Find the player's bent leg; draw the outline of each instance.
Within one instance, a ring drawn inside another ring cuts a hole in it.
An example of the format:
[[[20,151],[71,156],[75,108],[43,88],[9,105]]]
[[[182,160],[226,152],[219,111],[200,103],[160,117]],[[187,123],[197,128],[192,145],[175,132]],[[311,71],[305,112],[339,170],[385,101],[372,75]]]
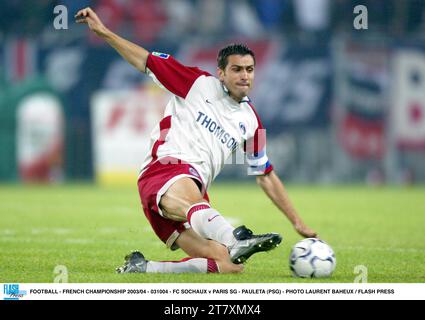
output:
[[[278,234],[274,233],[255,235],[250,230],[243,226],[236,229],[225,220],[218,211],[210,207],[209,203],[204,200],[197,184],[191,178],[183,178],[176,181],[161,198],[160,205],[165,216],[171,220],[184,221],[185,217],[196,233],[201,236],[200,239],[211,239],[225,245],[230,252],[231,260],[234,264],[239,264],[243,263],[250,258],[253,254],[264,251],[269,251],[279,245],[283,238]],[[215,258],[208,253],[204,253],[198,256]],[[208,246],[204,245],[199,248],[204,251]],[[227,260],[218,260],[225,265]],[[196,256],[191,253],[186,251],[191,256]],[[209,250],[215,252],[218,250]]]
[[[212,240],[208,240],[201,237],[195,232],[191,229],[187,229],[186,231],[182,232],[176,241],[176,244],[191,257],[209,258],[216,262],[220,273],[238,273],[243,271],[243,266],[235,264],[230,261],[230,256],[227,248],[221,244],[217,242]]]
[[[214,260],[203,258],[185,258],[179,261],[150,261],[146,259],[143,254],[137,251],[134,251],[125,257],[125,261],[124,265],[116,269],[117,273],[214,273],[218,272],[218,267]]]
[[[175,221],[187,221],[186,212],[193,204],[206,202],[203,197],[200,191],[198,186],[193,179],[189,178],[183,178],[178,180],[170,186],[168,190],[162,196],[159,205],[165,217]]]
[[[234,227],[226,221],[222,215],[218,211],[211,207],[209,203],[204,199],[195,181],[189,178],[183,178],[176,181],[161,198],[160,205],[164,216],[175,221],[188,221],[194,230],[205,239],[211,239],[230,247],[237,241],[233,234]]]
[[[143,254],[137,251],[133,252],[125,257],[125,261],[124,265],[116,269],[117,273],[219,273],[238,273],[243,271],[243,265],[234,264],[230,261],[230,257],[227,248],[220,244],[214,241],[204,239],[191,229],[187,229],[176,239],[176,244],[186,252],[191,257],[176,261],[148,261]]]

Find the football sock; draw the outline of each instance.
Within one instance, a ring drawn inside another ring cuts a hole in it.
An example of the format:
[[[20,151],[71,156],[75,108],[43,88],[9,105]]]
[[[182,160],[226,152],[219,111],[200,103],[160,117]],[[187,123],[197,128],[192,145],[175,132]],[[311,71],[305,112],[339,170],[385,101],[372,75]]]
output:
[[[218,273],[219,271],[218,267],[215,261],[211,259],[199,258],[186,258],[179,261],[159,261],[161,262],[153,261],[147,261],[147,267],[146,272],[149,273]]]
[[[187,219],[193,230],[206,239],[214,240],[228,247],[231,247],[237,242],[233,234],[234,227],[228,223],[220,213],[216,209],[211,208],[209,204],[205,202],[192,205],[186,213]]]

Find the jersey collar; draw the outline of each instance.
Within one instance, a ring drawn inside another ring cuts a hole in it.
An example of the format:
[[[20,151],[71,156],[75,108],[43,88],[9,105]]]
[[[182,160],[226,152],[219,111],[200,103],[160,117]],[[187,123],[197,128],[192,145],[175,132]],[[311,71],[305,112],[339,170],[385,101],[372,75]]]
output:
[[[246,96],[239,102],[242,103],[247,103],[251,102],[251,99],[247,96]]]
[[[233,101],[235,102],[235,105],[237,103],[234,99],[230,97],[230,94],[228,88],[223,84],[225,83],[221,83],[223,90],[228,97]],[[246,96],[242,98],[238,105],[242,103],[247,103],[251,102],[251,99],[247,96]]]

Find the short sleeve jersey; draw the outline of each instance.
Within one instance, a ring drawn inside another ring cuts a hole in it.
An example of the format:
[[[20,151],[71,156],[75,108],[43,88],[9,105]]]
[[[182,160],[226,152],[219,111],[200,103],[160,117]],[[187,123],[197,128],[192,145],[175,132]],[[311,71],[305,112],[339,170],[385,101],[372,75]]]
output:
[[[266,153],[266,141],[265,132],[258,115],[248,97],[243,98],[239,103],[230,97],[226,88],[219,80],[208,73],[195,67],[188,67],[183,65],[168,54],[153,52],[148,57],[146,68],[146,73],[160,86],[174,95],[166,106],[164,117],[151,133],[150,150],[143,163],[141,174],[153,163],[165,157],[173,157],[189,163],[197,170],[207,189],[222,169],[229,157],[239,148],[245,152],[248,166],[248,172],[252,175],[264,175],[273,170]]]

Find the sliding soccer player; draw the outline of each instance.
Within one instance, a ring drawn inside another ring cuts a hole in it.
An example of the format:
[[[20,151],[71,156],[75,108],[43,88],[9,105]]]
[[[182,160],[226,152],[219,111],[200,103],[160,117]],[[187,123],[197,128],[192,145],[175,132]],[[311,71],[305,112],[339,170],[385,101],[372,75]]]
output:
[[[184,66],[168,54],[152,52],[124,39],[107,29],[92,9],[86,8],[76,14],[77,23],[87,23],[90,29],[114,48],[122,57],[139,70],[152,78],[154,82],[173,95],[166,108],[164,116],[152,133],[150,150],[143,163],[138,182],[139,192],[144,212],[157,236],[172,250],[180,248],[190,256],[180,261],[147,261],[141,252],[133,252],[126,256],[124,265],[116,270],[120,273],[146,272],[171,273],[204,273],[211,272],[234,273],[243,271],[242,265],[252,254],[273,249],[282,241],[282,237],[276,233],[257,235],[243,225],[235,229],[210,203],[207,192],[210,185],[220,172],[228,158],[239,148],[245,152],[250,174],[255,175],[258,183],[273,202],[286,216],[299,234],[305,237],[315,237],[316,233],[304,224],[291,203],[282,182],[274,172],[266,153],[265,131],[248,95],[253,86],[255,70],[255,55],[247,46],[239,44],[229,45],[218,53],[218,78],[198,68]]]

